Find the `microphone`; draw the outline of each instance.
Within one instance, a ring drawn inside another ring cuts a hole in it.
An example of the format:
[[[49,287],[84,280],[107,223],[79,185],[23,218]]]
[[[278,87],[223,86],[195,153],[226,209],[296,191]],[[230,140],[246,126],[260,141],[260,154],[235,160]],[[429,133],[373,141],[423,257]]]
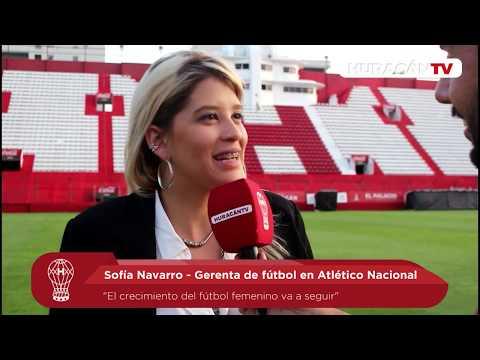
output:
[[[272,243],[273,235],[273,219],[271,207],[264,193],[256,183],[247,179],[241,179],[236,181],[222,185],[211,190],[209,195],[208,204],[208,215],[212,230],[220,246],[225,252],[238,253],[241,259],[258,259],[258,248]],[[262,308],[257,310],[260,315],[267,315],[267,310]]]
[[[258,248],[272,243],[273,233],[273,219],[272,212],[267,198],[264,193],[256,183],[250,180],[245,179],[241,179],[236,181],[222,185],[211,190],[209,195],[208,204],[208,213],[211,226],[217,240],[219,244],[225,252],[239,253],[241,259],[257,259],[258,253]]]

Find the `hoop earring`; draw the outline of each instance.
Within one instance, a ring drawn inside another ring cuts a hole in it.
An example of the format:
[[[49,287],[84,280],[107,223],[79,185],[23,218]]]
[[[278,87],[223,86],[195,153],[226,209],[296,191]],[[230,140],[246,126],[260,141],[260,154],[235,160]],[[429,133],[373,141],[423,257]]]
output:
[[[171,174],[170,179],[170,181],[165,185],[162,184],[162,182],[160,174],[160,170],[161,162],[159,165],[157,169],[157,180],[160,187],[164,191],[170,188],[173,183],[174,177],[174,173],[173,168],[169,160],[161,160],[166,162],[170,173]]]

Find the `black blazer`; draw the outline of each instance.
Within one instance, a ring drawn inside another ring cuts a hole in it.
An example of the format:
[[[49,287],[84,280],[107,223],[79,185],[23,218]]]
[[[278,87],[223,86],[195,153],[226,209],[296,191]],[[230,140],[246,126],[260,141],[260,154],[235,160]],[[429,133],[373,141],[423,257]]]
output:
[[[60,252],[113,252],[117,259],[156,259],[155,216],[155,196],[146,198],[133,193],[126,196],[104,202],[86,210],[68,222],[63,237]],[[294,203],[277,194],[265,191],[275,217],[276,223],[281,225],[275,227],[275,233],[287,242],[282,244],[286,246],[293,258],[312,259],[313,253],[305,231],[303,220],[297,208]],[[95,313],[110,314],[116,314],[155,315],[155,309],[105,309],[97,310],[87,309],[83,310],[61,309],[50,309],[50,315]]]

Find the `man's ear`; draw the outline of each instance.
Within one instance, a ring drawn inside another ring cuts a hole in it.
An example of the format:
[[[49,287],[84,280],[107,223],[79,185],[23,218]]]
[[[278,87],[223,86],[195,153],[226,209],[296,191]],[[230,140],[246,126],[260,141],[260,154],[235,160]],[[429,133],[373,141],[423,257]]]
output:
[[[155,125],[150,125],[145,134],[145,139],[150,150],[157,156],[164,160],[170,159],[170,154],[167,145],[167,131]],[[153,145],[153,150],[151,149]]]

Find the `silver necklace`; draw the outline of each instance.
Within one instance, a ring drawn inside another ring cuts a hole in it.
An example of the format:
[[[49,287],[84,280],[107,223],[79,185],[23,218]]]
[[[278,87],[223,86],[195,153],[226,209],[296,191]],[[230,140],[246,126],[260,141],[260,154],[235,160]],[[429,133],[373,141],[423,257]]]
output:
[[[183,241],[187,246],[197,248],[202,246],[206,244],[212,236],[213,234],[213,229],[207,236],[206,238],[202,240],[197,242],[185,239],[181,237],[181,238]]]

